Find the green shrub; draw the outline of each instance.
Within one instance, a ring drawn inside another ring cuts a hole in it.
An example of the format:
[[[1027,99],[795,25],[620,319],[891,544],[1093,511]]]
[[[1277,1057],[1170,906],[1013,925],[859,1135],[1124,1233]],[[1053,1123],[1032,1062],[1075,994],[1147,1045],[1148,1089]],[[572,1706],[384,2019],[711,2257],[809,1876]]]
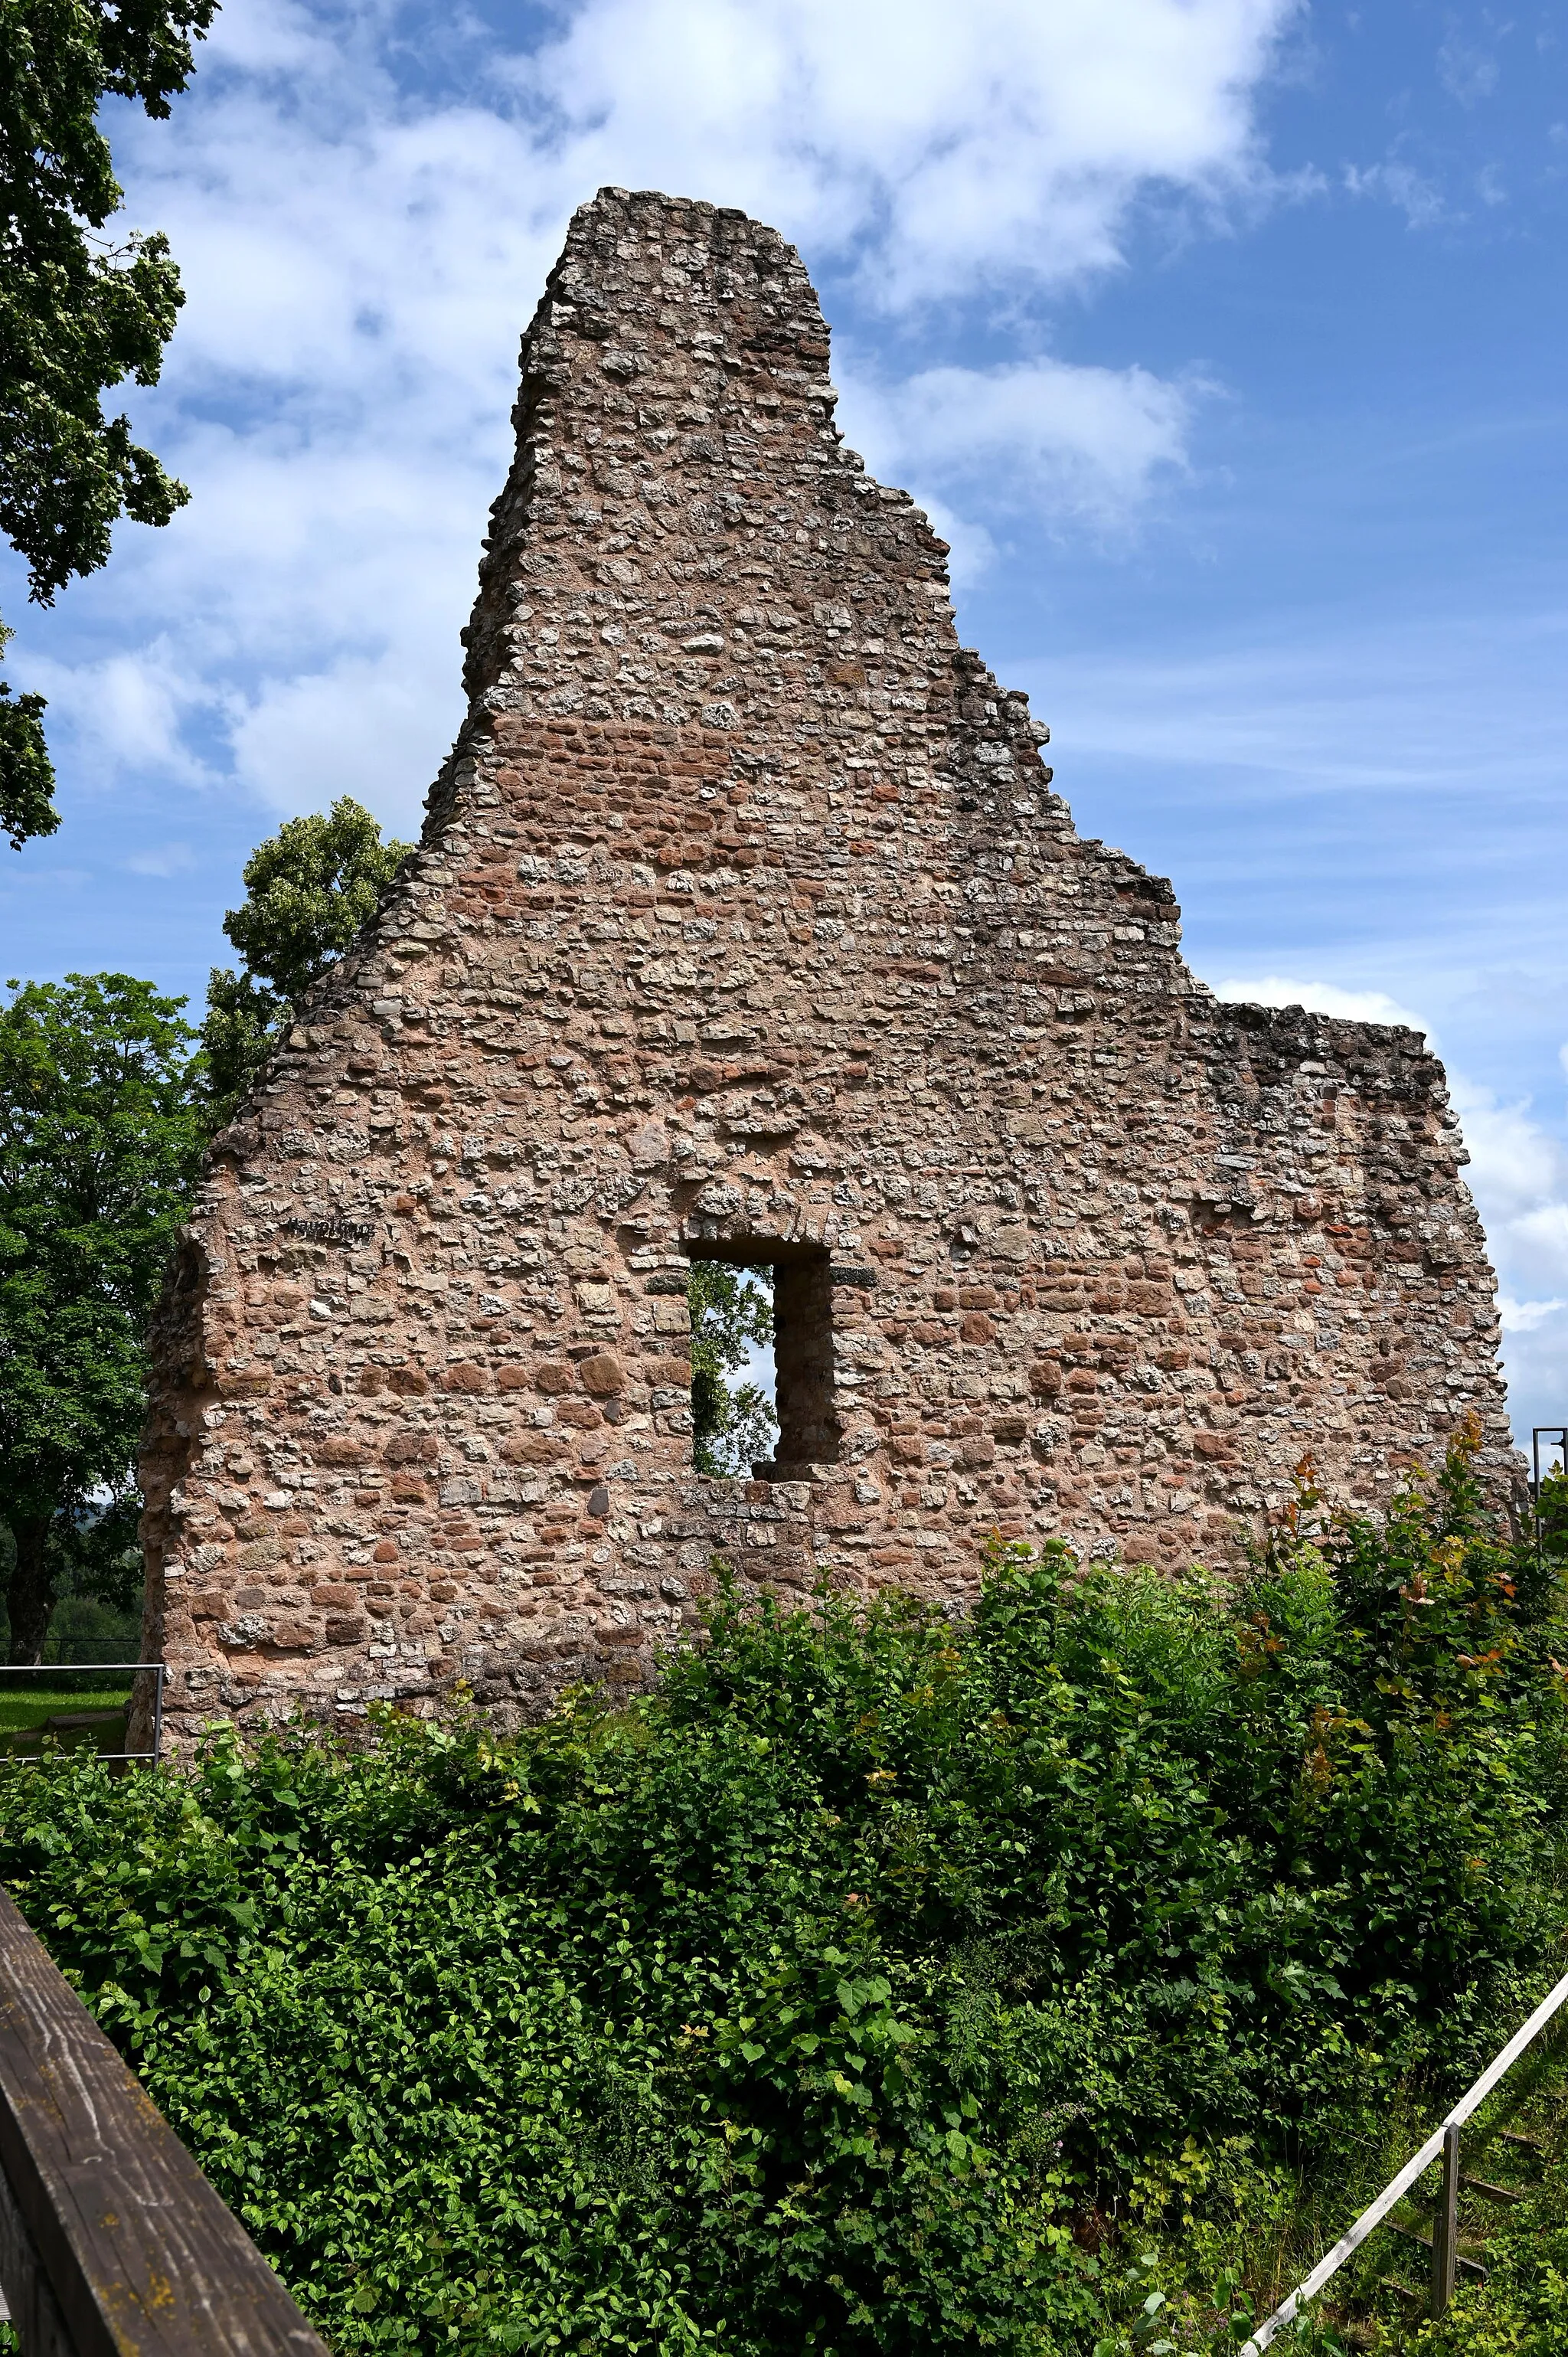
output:
[[[1555,1577],[1483,1532],[1465,1453],[1399,1504],[1386,1531],[1326,1521],[1312,1494],[1240,1593],[1131,1569],[1080,1573],[1062,1548],[999,1550],[975,1613],[962,1621],[903,1598],[788,1612],[721,1595],[705,1648],[672,1657],[660,1695],[617,1715],[579,1695],[542,1729],[503,1744],[477,1723],[385,1723],[376,1749],[346,1757],[302,1730],[248,1753],[220,1738],[190,1775],[113,1779],[88,1764],[0,1772],[0,1872],[158,2101],[338,2349],[827,2352],[1085,2350],[1111,2332],[1122,2291],[1074,2244],[1116,2216],[1180,2213],[1209,2172],[1311,2163],[1416,2072],[1452,2083],[1519,2018],[1559,1922],[1552,1845],[1565,1774]]]

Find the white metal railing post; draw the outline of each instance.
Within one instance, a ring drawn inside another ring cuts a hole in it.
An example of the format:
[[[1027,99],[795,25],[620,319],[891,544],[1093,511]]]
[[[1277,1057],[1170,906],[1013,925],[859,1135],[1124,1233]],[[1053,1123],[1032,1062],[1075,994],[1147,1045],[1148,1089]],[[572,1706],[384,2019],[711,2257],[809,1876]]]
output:
[[[1318,2294],[1438,2156],[1446,2152],[1450,2129],[1454,2132],[1455,2191],[1457,2184],[1457,2132],[1568,1997],[1568,1975],[1563,1976],[1455,2105],[1442,2124],[1305,2279],[1240,2348],[1237,2357],[1257,2357],[1298,2314],[1303,2307]]]

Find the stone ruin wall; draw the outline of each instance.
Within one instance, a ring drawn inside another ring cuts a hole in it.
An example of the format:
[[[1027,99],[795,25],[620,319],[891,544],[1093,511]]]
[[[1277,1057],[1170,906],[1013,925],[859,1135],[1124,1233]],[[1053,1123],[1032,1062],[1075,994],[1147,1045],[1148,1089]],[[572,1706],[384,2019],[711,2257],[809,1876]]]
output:
[[[993,1530],[1169,1566],[1224,1559],[1289,1496],[1292,1466],[1310,1446],[1331,1491],[1370,1509],[1473,1410],[1499,1489],[1511,1479],[1492,1285],[1439,1065],[1414,1032],[1220,1004],[1184,966],[1171,887],[1075,829],[1038,751],[1048,734],[956,639],[941,543],[905,493],[875,484],[833,427],[826,327],[797,254],[737,212],[608,189],[579,212],[523,347],[517,461],[493,515],[467,645],[468,719],[432,798],[424,839],[376,925],[317,989],[243,1117],[219,1140],[156,1334],[156,1379],[145,1465],[151,1646],[171,1664],[168,1723],[181,1741],[215,1715],[254,1724],[296,1704],[350,1723],[378,1696],[417,1709],[461,1678],[506,1718],[538,1713],[567,1680],[636,1688],[695,1619],[714,1556],[788,1595],[818,1579],[968,1598]],[[685,1271],[703,1252],[779,1263],[780,1461],[746,1483],[692,1472]]]

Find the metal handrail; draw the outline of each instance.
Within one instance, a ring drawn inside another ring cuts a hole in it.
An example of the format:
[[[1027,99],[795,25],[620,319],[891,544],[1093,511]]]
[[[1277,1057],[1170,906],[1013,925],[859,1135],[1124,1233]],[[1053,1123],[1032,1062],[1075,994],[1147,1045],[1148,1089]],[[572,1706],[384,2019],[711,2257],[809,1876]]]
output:
[[[1554,1469],[1550,1461],[1553,1451],[1563,1460],[1562,1469],[1568,1472],[1568,1426],[1560,1426],[1545,1427],[1533,1427],[1531,1433],[1532,1476],[1530,1485],[1532,1497],[1538,1495],[1543,1480],[1542,1465],[1543,1441],[1547,1458],[1546,1474],[1550,1475]]]
[[[1444,2158],[1444,2189],[1434,2245],[1434,2307],[1439,2313],[1452,2285],[1455,2240],[1452,2225],[1458,2178],[1458,2131],[1568,1997],[1568,1975],[1564,1975],[1410,2160],[1305,2279],[1241,2347],[1238,2357],[1257,2357],[1296,2316],[1304,2304],[1316,2296],[1439,2155]]]
[[[1541,1494],[1545,1479],[1559,1471],[1568,1475],[1568,1425],[1545,1427],[1533,1427],[1531,1433],[1531,1476],[1529,1484],[1534,1540],[1539,1561],[1542,1551],[1544,1534],[1541,1513]],[[1542,1456],[1547,1459],[1543,1473]],[[1554,1457],[1560,1461],[1553,1465]]]
[[[164,1694],[168,1667],[162,1662],[131,1663],[0,1663],[0,1675],[105,1674],[151,1674],[154,1678],[152,1744],[150,1750],[96,1753],[94,1757],[102,1761],[143,1761],[156,1766],[160,1762]],[[30,1759],[32,1754],[0,1754],[0,1758]]]

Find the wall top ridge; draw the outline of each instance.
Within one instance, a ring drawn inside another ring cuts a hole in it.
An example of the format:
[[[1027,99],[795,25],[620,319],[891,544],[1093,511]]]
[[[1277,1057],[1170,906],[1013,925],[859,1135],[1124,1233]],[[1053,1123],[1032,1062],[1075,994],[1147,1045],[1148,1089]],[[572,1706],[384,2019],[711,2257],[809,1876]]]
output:
[[[878,690],[927,709],[904,720],[898,746],[884,720],[878,744],[915,780],[922,758],[978,843],[990,823],[1061,855],[1079,838],[1037,755],[1050,731],[1032,719],[1025,693],[1002,688],[978,651],[959,646],[949,596],[946,546],[906,491],[875,481],[833,423],[828,328],[799,254],[775,231],[733,210],[660,195],[605,190],[579,210],[522,346],[517,459],[493,510],[475,614],[465,635],[470,711],[455,759],[433,792],[427,840],[439,844],[461,803],[471,817],[493,793],[505,723],[518,719],[639,730],[699,726],[711,747],[730,731],[731,767],[790,767],[770,726],[756,728],[758,682],[711,681],[708,702],[670,693],[669,670],[679,657],[735,660],[735,638],[777,628],[832,638],[849,630],[870,576],[901,609],[909,664],[867,683],[854,662],[831,667],[823,709],[796,715],[797,759],[847,732],[832,705],[875,705]],[[651,694],[612,693],[564,680],[558,630],[528,647],[535,599],[593,606],[601,640],[624,634],[628,619],[656,620],[667,641]],[[756,541],[762,499],[793,503],[794,547],[776,527],[759,547],[723,550],[724,562],[668,548],[675,511],[700,524],[745,522]],[[1085,842],[1082,855],[1168,904],[1170,923],[1179,917],[1169,885],[1122,855]],[[570,827],[571,803],[527,813],[532,828]],[[999,811],[994,788],[1023,782],[1036,807]],[[611,510],[610,500],[641,496],[643,513]],[[843,596],[846,553],[860,584]],[[1182,968],[1170,986],[1202,990]],[[531,682],[525,653],[544,658]],[[867,552],[869,520],[881,548]]]

